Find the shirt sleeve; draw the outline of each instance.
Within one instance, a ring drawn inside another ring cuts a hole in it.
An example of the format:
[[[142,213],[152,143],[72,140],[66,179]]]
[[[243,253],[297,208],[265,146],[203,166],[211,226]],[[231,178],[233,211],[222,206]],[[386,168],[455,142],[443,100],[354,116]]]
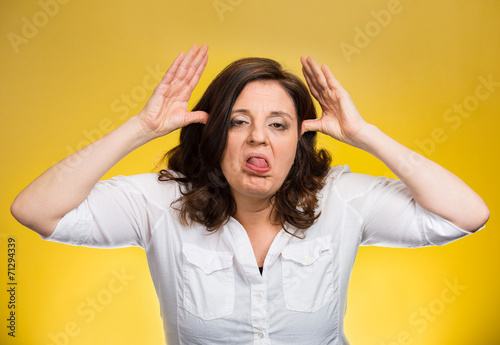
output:
[[[164,212],[161,202],[156,174],[144,174],[131,176],[119,176],[98,182],[84,202],[68,213],[60,220],[51,236],[42,238],[51,241],[73,245],[102,248],[115,248],[131,246],[139,246],[145,248],[151,239],[154,227]]]
[[[443,218],[419,206],[413,198],[408,188],[400,180],[352,173],[348,172],[340,178],[345,180],[341,187],[348,196],[348,203],[360,218],[362,223],[360,244],[390,247],[419,247],[435,245],[444,245],[474,233],[462,229]]]

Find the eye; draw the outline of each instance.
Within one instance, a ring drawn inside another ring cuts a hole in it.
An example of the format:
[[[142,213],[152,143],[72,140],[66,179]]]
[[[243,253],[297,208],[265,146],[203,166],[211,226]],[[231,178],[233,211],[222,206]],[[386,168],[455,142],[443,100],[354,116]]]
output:
[[[231,127],[236,126],[240,126],[246,123],[244,122],[246,121],[239,119],[233,119],[232,121],[231,119],[230,125]]]
[[[284,124],[277,122],[273,123],[272,122],[271,126],[276,129],[287,129],[287,126]]]

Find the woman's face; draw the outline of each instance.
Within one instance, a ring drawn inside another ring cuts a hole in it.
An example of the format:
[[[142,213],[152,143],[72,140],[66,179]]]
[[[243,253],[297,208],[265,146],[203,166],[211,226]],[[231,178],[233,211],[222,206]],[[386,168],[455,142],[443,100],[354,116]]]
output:
[[[257,81],[247,84],[236,100],[232,110],[226,146],[220,162],[221,168],[229,184],[234,197],[269,198],[281,187],[294,162],[298,138],[298,122],[294,102],[282,86],[276,81]]]

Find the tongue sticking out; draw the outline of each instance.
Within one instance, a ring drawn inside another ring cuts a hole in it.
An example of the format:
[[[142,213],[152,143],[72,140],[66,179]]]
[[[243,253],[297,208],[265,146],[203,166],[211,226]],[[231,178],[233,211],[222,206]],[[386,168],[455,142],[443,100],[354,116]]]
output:
[[[268,164],[265,159],[256,157],[251,157],[248,161],[249,164],[254,166],[258,168],[267,168],[268,166]]]

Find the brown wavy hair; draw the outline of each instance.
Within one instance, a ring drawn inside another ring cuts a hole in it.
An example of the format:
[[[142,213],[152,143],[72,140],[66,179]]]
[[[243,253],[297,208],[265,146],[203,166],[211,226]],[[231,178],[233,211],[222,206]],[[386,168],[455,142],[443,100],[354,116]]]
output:
[[[174,180],[180,183],[182,196],[173,202],[171,206],[180,211],[179,217],[182,224],[187,225],[194,221],[205,225],[208,231],[215,231],[227,222],[236,212],[236,204],[219,163],[225,147],[229,128],[231,111],[238,96],[248,83],[259,80],[271,80],[279,82],[293,100],[298,118],[299,138],[294,162],[284,182],[272,198],[272,221],[279,223],[290,235],[297,236],[287,230],[287,223],[299,229],[308,229],[320,215],[316,210],[318,202],[316,194],[322,188],[331,163],[331,157],[326,150],[315,150],[316,132],[307,132],[300,136],[302,120],[316,118],[316,113],[312,98],[307,87],[297,76],[284,70],[278,62],[265,58],[244,58],[231,63],[213,80],[192,111],[202,110],[210,114],[206,124],[194,123],[181,129],[179,145],[167,152],[160,163],[167,164],[167,170],[161,170],[158,177],[160,181]]]

